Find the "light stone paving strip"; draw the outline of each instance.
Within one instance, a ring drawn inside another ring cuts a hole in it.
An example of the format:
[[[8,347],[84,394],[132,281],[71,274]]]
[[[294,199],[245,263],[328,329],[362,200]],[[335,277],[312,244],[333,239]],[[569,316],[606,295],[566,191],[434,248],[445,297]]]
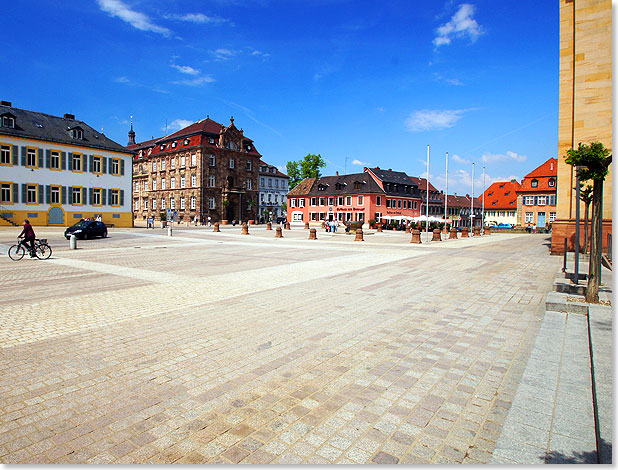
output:
[[[539,307],[561,260],[547,256],[540,238],[520,237],[481,246],[447,250],[367,249],[364,255],[337,251],[324,243],[324,260],[301,262],[300,267],[262,268],[248,246],[236,246],[237,253],[246,255],[254,269],[225,274],[211,289],[203,287],[213,276],[194,279],[196,285],[160,282],[108,292],[52,301],[46,307],[47,314],[72,325],[65,333],[46,338],[40,329],[34,335],[15,314],[13,329],[30,336],[0,349],[0,462],[81,463],[269,463],[455,463],[488,463],[540,324]],[[133,273],[143,281],[139,250],[100,253],[89,252],[98,272],[97,281],[102,287],[119,276],[102,271]],[[210,271],[227,265],[224,259],[209,264],[217,248],[169,246],[166,256],[179,259],[172,274],[182,277],[186,265],[202,265]],[[106,324],[83,329],[75,319],[80,305],[97,295],[103,296],[92,316],[106,318]],[[36,265],[50,276],[69,267],[51,263]],[[1,276],[18,268],[1,260]],[[283,276],[285,281],[256,277],[256,273]],[[83,261],[86,251],[62,258]],[[40,303],[26,304],[25,312],[35,313]],[[307,252],[289,250],[302,261]],[[236,245],[228,240],[220,249]]]

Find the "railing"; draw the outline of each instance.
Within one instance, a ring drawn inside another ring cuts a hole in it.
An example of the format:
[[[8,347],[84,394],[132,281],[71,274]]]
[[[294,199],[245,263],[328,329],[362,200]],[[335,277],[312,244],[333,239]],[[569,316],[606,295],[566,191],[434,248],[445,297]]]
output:
[[[607,235],[607,257],[610,262],[612,261],[612,235],[613,234],[609,233]]]

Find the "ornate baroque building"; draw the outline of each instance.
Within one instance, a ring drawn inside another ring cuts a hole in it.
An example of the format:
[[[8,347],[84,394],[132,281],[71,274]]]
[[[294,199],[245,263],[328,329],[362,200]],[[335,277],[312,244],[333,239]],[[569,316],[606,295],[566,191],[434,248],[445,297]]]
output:
[[[176,212],[179,222],[207,221],[209,216],[213,223],[219,221],[224,223],[257,219],[258,201],[258,171],[260,156],[251,139],[244,137],[242,129],[236,129],[232,117],[227,127],[207,118],[190,125],[171,135],[139,143],[135,143],[135,134],[131,125],[128,149],[136,153],[133,163],[133,211],[135,219],[158,218],[169,209]]]

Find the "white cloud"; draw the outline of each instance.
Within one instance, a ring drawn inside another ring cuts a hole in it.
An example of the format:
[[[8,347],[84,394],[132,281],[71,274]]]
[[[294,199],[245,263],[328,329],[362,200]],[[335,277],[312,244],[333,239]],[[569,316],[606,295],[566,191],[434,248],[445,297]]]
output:
[[[210,16],[200,13],[188,13],[181,15],[169,15],[165,17],[168,18],[198,24],[217,24],[228,23],[233,24],[227,19],[215,16]]]
[[[131,82],[128,78],[124,76],[121,76],[114,79],[114,82],[119,83],[131,83]]]
[[[467,110],[463,109],[458,110],[421,110],[415,111],[409,115],[405,122],[407,129],[412,132],[419,132],[431,130],[438,130],[453,127],[457,121],[461,119]]]
[[[203,75],[192,79],[188,79],[176,81],[172,82],[172,84],[180,85],[195,86],[200,86],[206,83],[211,83],[217,81],[209,75]]]
[[[170,132],[174,132],[178,130],[182,129],[192,124],[195,121],[191,121],[182,119],[175,119],[175,120],[168,124],[167,127],[167,131]],[[165,132],[166,128],[164,125],[161,129]]]
[[[370,166],[370,164],[366,162],[363,162],[357,159],[354,159],[351,163],[354,165],[366,166]]]
[[[458,195],[472,194],[472,176],[470,171],[460,169],[449,172],[448,179],[448,194],[452,196],[455,192]],[[495,182],[502,182],[514,179],[520,180],[520,177],[512,175],[510,176],[492,176],[486,172],[485,177],[485,184],[483,187],[483,182],[482,169],[476,168],[474,180],[474,196],[477,197],[482,194],[485,189]],[[436,175],[430,175],[430,181],[437,189],[444,190],[446,186],[446,173]]]
[[[454,38],[468,37],[473,42],[483,33],[483,29],[479,25],[473,17],[475,10],[474,5],[468,4],[461,4],[458,10],[448,22],[438,27],[436,31],[437,35],[432,42],[436,48],[443,45],[449,45]]]
[[[286,167],[282,165],[278,165],[277,168],[279,171],[285,174],[286,174],[287,170],[287,168]]]
[[[434,76],[435,80],[439,82],[443,82],[449,85],[454,86],[463,86],[463,82],[460,80],[456,78],[447,78],[440,74],[436,72],[435,71]]]
[[[497,154],[487,153],[483,154],[481,158],[483,162],[488,163],[507,161],[525,162],[527,160],[527,156],[523,155],[520,155],[515,152],[509,150],[502,154]]]
[[[469,160],[463,158],[456,154],[453,154],[452,157],[451,156],[453,162],[460,164],[470,164],[473,163]]]
[[[223,61],[228,60],[237,55],[239,51],[224,48],[220,48],[211,52],[215,57],[216,60]]]
[[[251,55],[254,56],[262,57],[266,58],[270,57],[270,54],[268,53],[263,52],[259,50],[251,50]]]
[[[135,28],[142,31],[151,31],[167,37],[170,36],[171,32],[168,28],[163,27],[153,23],[148,16],[143,13],[133,10],[126,5],[122,0],[97,0],[99,8],[113,17],[117,17],[128,23]]]
[[[174,64],[171,64],[171,66],[181,73],[191,75],[199,75],[200,71],[189,66],[182,66]]]

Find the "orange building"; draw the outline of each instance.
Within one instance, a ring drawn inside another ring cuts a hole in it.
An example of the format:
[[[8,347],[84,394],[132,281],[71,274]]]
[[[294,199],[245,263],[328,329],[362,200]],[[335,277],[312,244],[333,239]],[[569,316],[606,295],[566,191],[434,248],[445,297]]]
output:
[[[517,217],[519,227],[525,227],[535,225],[539,228],[545,227],[549,224],[552,224],[556,218],[556,198],[557,176],[557,158],[551,158],[540,166],[525,176],[520,187],[517,191]]]
[[[485,225],[490,225],[509,224],[514,226],[519,225],[517,217],[517,192],[522,185],[514,179],[507,182],[496,182],[486,189],[484,193],[484,221]],[[478,198],[482,200],[483,194]]]

